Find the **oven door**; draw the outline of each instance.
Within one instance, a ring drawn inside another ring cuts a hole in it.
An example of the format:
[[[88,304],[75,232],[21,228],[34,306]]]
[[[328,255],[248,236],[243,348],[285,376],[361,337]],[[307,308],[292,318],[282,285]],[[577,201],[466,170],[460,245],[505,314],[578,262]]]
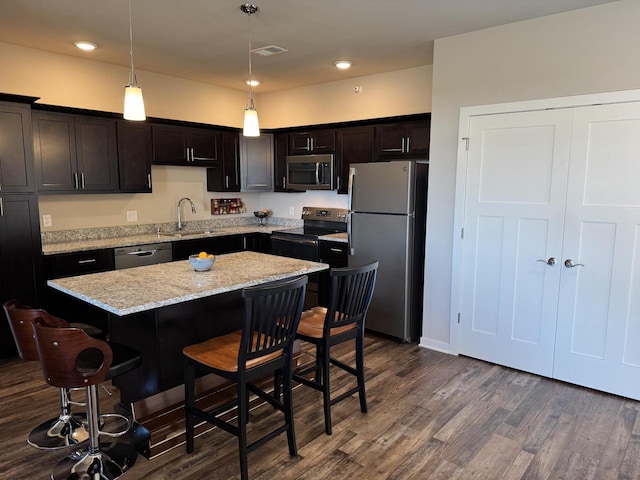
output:
[[[281,256],[319,262],[319,253],[318,240],[302,237],[298,238],[293,235],[280,235],[275,231],[271,237],[271,248],[272,254]],[[308,275],[309,280],[307,286],[307,291],[303,308],[308,309],[318,305],[318,273],[313,273]]]

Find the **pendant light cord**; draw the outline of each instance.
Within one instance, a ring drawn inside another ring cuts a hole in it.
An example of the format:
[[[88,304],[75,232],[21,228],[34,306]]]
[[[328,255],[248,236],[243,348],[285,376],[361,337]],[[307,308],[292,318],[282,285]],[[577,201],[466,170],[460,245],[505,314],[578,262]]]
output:
[[[130,60],[131,64],[130,81],[130,86],[137,86],[137,83],[134,71],[133,47],[132,23],[132,11],[131,0],[127,3],[129,4],[129,25],[130,47]]]
[[[251,30],[251,16],[253,12],[250,10],[246,13],[248,13],[249,37],[248,41],[249,47],[248,51],[249,59],[248,57],[249,63],[249,107],[254,108],[252,92],[252,85],[253,81],[252,74],[252,63],[251,54],[252,44],[251,37],[252,39]]]

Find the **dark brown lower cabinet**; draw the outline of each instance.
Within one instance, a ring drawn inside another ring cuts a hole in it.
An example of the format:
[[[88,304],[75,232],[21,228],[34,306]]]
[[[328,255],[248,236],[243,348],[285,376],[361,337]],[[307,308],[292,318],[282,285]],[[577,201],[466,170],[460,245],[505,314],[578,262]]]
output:
[[[42,280],[41,249],[37,199],[36,195],[20,194],[14,195],[0,195],[0,283],[1,295],[0,302],[4,303],[8,299],[17,298],[23,303],[33,305],[39,305],[39,285]],[[3,312],[0,322],[0,358],[16,357],[17,351],[6,319]]]

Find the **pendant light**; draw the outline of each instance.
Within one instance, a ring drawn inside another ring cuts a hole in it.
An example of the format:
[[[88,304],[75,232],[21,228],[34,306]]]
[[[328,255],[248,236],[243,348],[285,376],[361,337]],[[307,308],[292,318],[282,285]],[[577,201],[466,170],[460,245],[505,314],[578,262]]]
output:
[[[146,117],[142,91],[141,87],[138,85],[134,69],[133,52],[132,19],[131,0],[129,0],[129,23],[130,45],[130,56],[131,68],[128,85],[125,86],[124,111],[124,119],[136,121],[144,121]]]
[[[260,136],[259,124],[257,110],[255,109],[252,92],[252,83],[251,45],[251,25],[250,16],[258,11],[258,6],[251,4],[244,4],[239,7],[243,12],[247,14],[249,18],[249,67],[249,94],[248,105],[244,113],[244,119],[243,136],[252,137]]]

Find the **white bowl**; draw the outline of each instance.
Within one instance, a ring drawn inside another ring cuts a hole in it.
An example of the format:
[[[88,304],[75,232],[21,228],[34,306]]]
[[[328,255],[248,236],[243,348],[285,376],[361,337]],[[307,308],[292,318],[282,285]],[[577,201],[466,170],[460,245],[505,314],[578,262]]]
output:
[[[201,258],[197,255],[189,255],[189,261],[194,270],[201,272],[210,270],[215,260],[215,256],[205,257],[207,258]]]

